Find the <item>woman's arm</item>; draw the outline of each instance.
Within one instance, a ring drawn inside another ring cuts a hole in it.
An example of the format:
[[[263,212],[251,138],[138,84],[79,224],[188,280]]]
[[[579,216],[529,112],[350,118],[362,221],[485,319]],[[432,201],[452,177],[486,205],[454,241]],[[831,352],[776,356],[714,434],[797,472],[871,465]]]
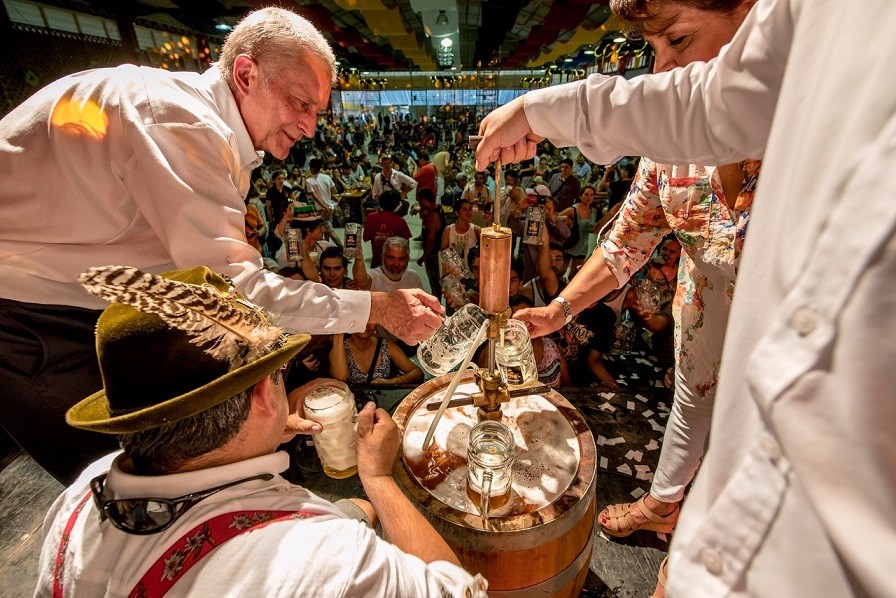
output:
[[[386,379],[380,379],[382,384],[408,384],[422,381],[424,377],[422,370],[407,357],[395,343],[387,340],[387,348],[390,358],[402,373],[401,375]]]
[[[349,375],[348,358],[343,340],[344,340],[345,334],[337,334],[332,336],[332,347],[330,353],[330,374],[332,378],[342,381],[346,381]]]

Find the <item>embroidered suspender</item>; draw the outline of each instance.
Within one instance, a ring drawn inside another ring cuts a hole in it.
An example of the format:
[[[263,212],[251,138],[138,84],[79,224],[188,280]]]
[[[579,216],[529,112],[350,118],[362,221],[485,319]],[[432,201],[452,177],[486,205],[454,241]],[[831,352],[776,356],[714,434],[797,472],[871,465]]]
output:
[[[321,514],[310,511],[277,511],[247,510],[221,514],[192,528],[164,552],[161,556],[147,571],[129,594],[129,598],[148,598],[164,596],[189,569],[210,552],[228,540],[240,534],[256,530],[277,522],[313,517]],[[65,560],[70,535],[80,513],[92,494],[88,492],[75,508],[66,525],[57,552],[53,583],[53,598],[63,598],[63,580]]]

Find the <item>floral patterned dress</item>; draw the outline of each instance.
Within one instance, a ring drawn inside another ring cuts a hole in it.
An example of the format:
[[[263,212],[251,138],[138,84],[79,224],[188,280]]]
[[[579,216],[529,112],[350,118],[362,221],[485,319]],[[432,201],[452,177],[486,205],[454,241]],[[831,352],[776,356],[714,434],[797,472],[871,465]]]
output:
[[[674,233],[682,247],[677,286],[672,308],[675,325],[675,355],[676,367],[675,402],[667,428],[662,455],[652,490],[655,498],[669,502],[680,500],[685,486],[692,478],[701,457],[712,411],[712,405],[736,274],[749,220],[749,215],[761,163],[752,159],[739,164],[744,176],[740,191],[731,208],[725,198],[718,170],[713,166],[658,164],[646,158],[641,160],[635,181],[606,240],[601,244],[606,262],[622,285],[649,259],[654,249],[670,231]]]

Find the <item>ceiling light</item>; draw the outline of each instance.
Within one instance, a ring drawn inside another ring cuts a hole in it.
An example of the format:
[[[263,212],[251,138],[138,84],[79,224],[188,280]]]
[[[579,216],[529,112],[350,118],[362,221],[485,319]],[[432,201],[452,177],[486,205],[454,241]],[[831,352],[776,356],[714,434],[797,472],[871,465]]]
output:
[[[621,43],[626,41],[627,39],[626,37],[622,36],[621,36],[613,39],[613,42],[617,43]]]
[[[223,22],[215,25],[215,29],[222,31],[229,31],[233,28],[228,24]]]
[[[582,53],[585,55],[594,55],[594,50],[586,50]]]
[[[449,20],[445,10],[440,10],[436,20],[436,25],[441,26],[445,26],[449,25]]]
[[[442,47],[446,48],[450,48],[453,44],[453,40],[449,37],[447,37],[442,39],[440,43]]]
[[[571,58],[566,58],[565,57],[564,62],[567,63],[573,62],[573,59]]]

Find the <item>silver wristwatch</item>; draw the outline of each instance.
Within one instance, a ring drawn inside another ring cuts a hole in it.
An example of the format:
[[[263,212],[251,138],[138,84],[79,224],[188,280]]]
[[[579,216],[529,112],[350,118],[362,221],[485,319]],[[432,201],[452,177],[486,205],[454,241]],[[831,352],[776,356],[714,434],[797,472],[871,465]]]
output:
[[[573,316],[572,310],[570,304],[565,298],[561,296],[557,296],[551,301],[560,304],[563,310],[565,318],[565,324],[568,324],[572,320]]]

